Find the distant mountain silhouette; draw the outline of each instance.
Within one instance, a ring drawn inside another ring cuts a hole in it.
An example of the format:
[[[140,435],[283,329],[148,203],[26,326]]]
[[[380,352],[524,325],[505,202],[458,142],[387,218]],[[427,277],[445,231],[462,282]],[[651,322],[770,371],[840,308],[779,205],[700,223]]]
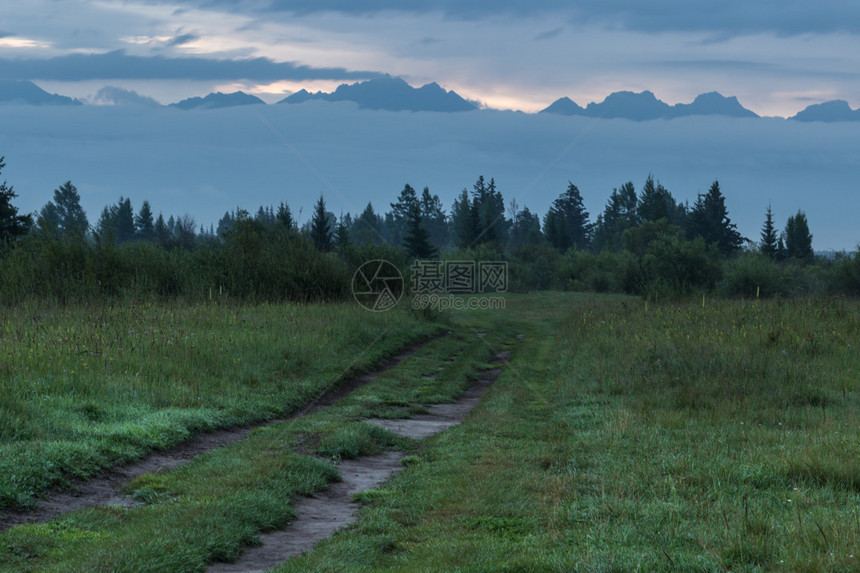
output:
[[[387,77],[350,84],[342,84],[332,93],[317,92],[313,94],[303,89],[285,98],[277,103],[296,104],[311,100],[336,101],[351,101],[357,103],[360,108],[380,110],[401,111],[433,111],[446,112],[467,111],[477,109],[475,104],[466,100],[452,91],[447,91],[436,83],[427,84],[419,88],[414,88],[402,79],[385,76]]]
[[[209,94],[203,98],[197,97],[189,98],[176,103],[170,104],[169,107],[175,107],[183,110],[200,109],[213,109],[246,105],[265,104],[263,100],[255,96],[247,94],[241,91],[228,94],[218,92]]]
[[[860,109],[852,110],[847,102],[843,100],[834,100],[818,104],[810,105],[789,119],[806,122],[818,121],[823,122],[860,121]]]
[[[585,109],[580,106],[568,97],[561,97],[546,108],[540,111],[540,113],[551,113],[563,115],[586,115]]]
[[[756,113],[743,107],[735,96],[727,97],[723,96],[717,92],[709,92],[698,96],[691,104],[675,104],[672,108],[675,117],[694,115],[718,115],[736,117],[759,117]]]
[[[638,93],[627,91],[613,92],[600,103],[590,103],[585,109],[566,97],[561,98],[540,112],[568,115],[580,115],[598,118],[621,118],[639,121],[658,119],[669,119],[677,117],[696,115],[720,115],[736,117],[758,117],[755,113],[743,107],[734,96],[725,97],[715,91],[700,95],[691,104],[678,104],[671,106],[658,99],[649,90]]]
[[[0,80],[0,103],[14,103],[34,105],[82,105],[81,101],[64,96],[49,93],[39,87],[31,81],[5,80]]]

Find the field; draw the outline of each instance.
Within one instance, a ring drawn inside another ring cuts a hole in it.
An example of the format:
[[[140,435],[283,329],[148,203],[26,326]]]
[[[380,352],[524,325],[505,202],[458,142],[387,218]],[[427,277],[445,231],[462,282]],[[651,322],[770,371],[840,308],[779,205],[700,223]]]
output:
[[[298,408],[323,388],[376,365],[399,348],[445,330],[452,331],[327,409],[253,431],[248,439],[204,455],[182,468],[139,477],[125,489],[145,506],[133,509],[99,508],[74,512],[45,524],[19,526],[0,533],[0,566],[13,570],[204,570],[209,562],[234,559],[259,532],[280,527],[292,519],[291,496],[316,491],[338,476],[335,461],[393,449],[405,451],[404,470],[380,488],[357,496],[364,505],[357,522],[277,570],[295,570],[787,570],[856,570],[860,565],[860,376],[860,302],[848,299],[707,301],[654,305],[630,297],[547,293],[508,296],[506,310],[454,312],[430,319],[410,314],[362,314],[346,305],[27,309],[3,311],[3,380],[11,380],[2,398],[2,501],[8,507],[27,506],[48,487],[61,487],[68,478],[136,457],[151,448],[166,448],[197,430],[274,417]],[[362,422],[364,418],[408,416],[427,404],[455,399],[503,347],[512,350],[511,359],[481,404],[463,423],[419,444]]]

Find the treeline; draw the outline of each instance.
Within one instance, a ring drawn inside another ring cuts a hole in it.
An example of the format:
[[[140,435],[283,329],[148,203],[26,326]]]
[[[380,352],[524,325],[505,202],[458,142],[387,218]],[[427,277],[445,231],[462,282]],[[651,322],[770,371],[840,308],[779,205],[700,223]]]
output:
[[[359,214],[334,215],[320,196],[310,220],[300,226],[287,203],[261,207],[253,214],[240,208],[224,214],[216,226],[200,227],[190,215],[158,217],[147,200],[136,211],[128,197],[104,208],[95,224],[90,224],[74,184],[67,182],[56,189],[52,200],[36,213],[21,216],[13,204],[16,194],[4,181],[0,187],[0,301],[13,302],[35,297],[66,301],[110,297],[150,298],[181,297],[192,299],[227,297],[249,300],[322,300],[348,297],[352,273],[362,262],[377,258],[388,259],[408,271],[408,261],[415,258],[508,260],[511,290],[569,289],[638,294],[651,298],[677,297],[700,291],[713,291],[732,296],[769,296],[775,294],[860,293],[860,256],[856,254],[816,259],[805,213],[799,211],[779,230],[768,207],[758,241],[742,237],[731,220],[718,181],[690,205],[679,201],[650,175],[638,192],[631,181],[612,191],[603,210],[593,222],[576,185],[570,183],[542,217],[512,200],[507,206],[493,179],[479,177],[470,189],[463,189],[447,213],[439,197],[425,187],[420,194],[407,183],[385,213],[378,212],[370,202]]]

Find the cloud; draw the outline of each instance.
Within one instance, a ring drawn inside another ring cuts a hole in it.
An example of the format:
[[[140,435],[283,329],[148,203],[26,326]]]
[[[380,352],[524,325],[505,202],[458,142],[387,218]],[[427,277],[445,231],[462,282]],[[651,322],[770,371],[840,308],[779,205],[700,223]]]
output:
[[[102,54],[74,54],[49,58],[0,59],[0,79],[35,79],[61,81],[82,81],[96,79],[160,79],[183,80],[222,80],[245,79],[259,81],[274,81],[284,79],[316,79],[357,80],[381,77],[381,73],[368,71],[350,71],[343,68],[317,68],[289,63],[279,63],[266,58],[257,58],[234,60],[185,57],[143,56],[130,55],[121,50]]]
[[[546,31],[539,34],[535,37],[535,41],[542,41],[551,39],[557,37],[563,33],[563,27],[558,27],[551,30]]]
[[[543,15],[550,12],[570,14],[573,21],[579,24],[593,22],[639,31],[661,32],[666,31],[710,31],[735,35],[768,31],[780,35],[844,32],[860,33],[860,5],[852,0],[798,0],[788,3],[783,0],[762,0],[752,3],[747,0],[727,0],[717,3],[709,3],[706,10],[701,4],[684,0],[581,0],[572,5],[568,0],[473,0],[467,3],[460,0],[413,0],[407,3],[397,0],[273,0],[262,5],[264,10],[302,14],[330,12],[365,15],[387,12],[439,12],[450,18],[473,20],[502,15],[527,16]],[[249,5],[231,0],[185,0],[186,4],[201,6],[218,6],[247,13]]]
[[[128,90],[113,86],[105,86],[98,91],[91,101],[97,105],[135,105],[151,107],[157,107],[161,105],[152,98],[140,95],[135,90]]]
[[[166,45],[171,46],[179,46],[199,39],[199,36],[192,34],[183,34],[173,38],[166,43]]]

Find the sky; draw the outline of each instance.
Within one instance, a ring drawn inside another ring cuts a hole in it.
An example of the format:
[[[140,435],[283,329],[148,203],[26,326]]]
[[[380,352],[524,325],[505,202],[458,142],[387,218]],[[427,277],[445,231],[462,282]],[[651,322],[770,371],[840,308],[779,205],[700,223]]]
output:
[[[0,4],[0,78],[33,80],[47,90],[94,102],[103,86],[123,87],[166,103],[215,91],[245,90],[271,102],[299,89],[331,91],[338,85],[389,74],[402,77],[416,86],[433,81],[487,107],[535,112],[564,95],[583,105],[619,90],[650,90],[667,103],[691,102],[697,94],[712,91],[737,96],[743,105],[761,115],[789,117],[811,104],[840,98],[860,108],[860,4],[853,0],[732,0],[705,2],[685,0],[529,0],[434,0],[173,0],[29,0]]]

